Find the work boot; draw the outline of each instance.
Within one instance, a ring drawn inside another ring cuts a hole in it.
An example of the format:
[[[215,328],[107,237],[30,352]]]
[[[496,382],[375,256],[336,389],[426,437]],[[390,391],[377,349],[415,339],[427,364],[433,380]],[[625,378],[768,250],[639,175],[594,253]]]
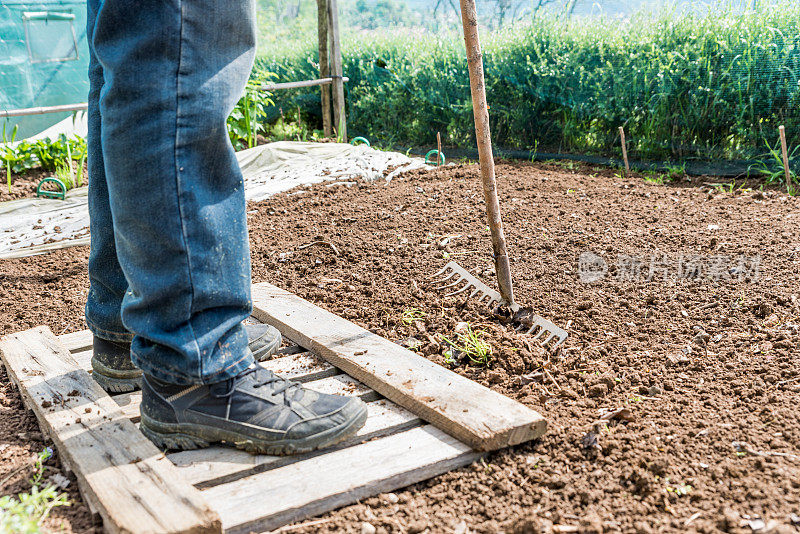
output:
[[[142,372],[132,364],[130,353],[130,343],[110,341],[99,338],[95,336],[93,340],[92,375],[95,380],[105,390],[110,393],[120,393],[129,392],[141,388],[142,378]],[[248,337],[248,345],[256,361],[264,361],[275,353],[281,345],[282,340],[281,335],[277,329],[265,324],[244,324]]]
[[[192,449],[206,447],[211,443],[224,442],[254,454],[286,455],[310,451],[336,443],[353,435],[364,425],[367,417],[367,407],[361,399],[319,393],[305,388],[300,384],[279,377],[270,371],[254,364],[234,378],[214,384],[185,386],[171,385],[145,374],[142,385],[141,432],[161,449]]]

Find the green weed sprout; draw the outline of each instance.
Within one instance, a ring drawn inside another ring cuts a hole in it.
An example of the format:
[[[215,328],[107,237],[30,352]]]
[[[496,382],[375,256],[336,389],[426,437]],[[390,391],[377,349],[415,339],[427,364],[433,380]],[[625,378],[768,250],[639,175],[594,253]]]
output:
[[[402,324],[406,325],[410,325],[416,320],[424,318],[426,315],[424,312],[415,308],[411,308],[403,311],[401,315],[401,320]]]
[[[763,155],[775,164],[771,166],[765,160],[751,166],[749,170],[754,170],[759,174],[764,175],[766,184],[781,183],[785,181],[785,168],[783,163],[782,152],[779,144],[772,148],[766,140],[764,141],[768,151]],[[788,155],[790,160],[795,157],[800,147],[798,144]],[[796,174],[789,169],[790,182],[797,182],[798,178]],[[794,188],[791,183],[785,185],[792,196],[795,192]]]
[[[8,495],[0,498],[0,533],[37,534],[41,532],[40,527],[42,522],[49,514],[52,509],[59,506],[70,506],[66,494],[59,493],[54,485],[41,486],[44,470],[44,461],[52,456],[52,450],[48,446],[39,454],[34,466],[34,473],[30,481],[32,486],[29,493],[20,493],[16,497]]]
[[[83,167],[87,157],[88,149],[88,145],[84,144],[81,152],[80,153],[76,174],[76,186],[78,187],[82,186],[83,171]]]
[[[445,352],[444,354],[448,363],[456,363],[455,356],[457,352],[466,354],[472,363],[482,366],[487,366],[493,355],[493,350],[491,344],[482,339],[485,331],[474,331],[468,322],[465,331],[456,334],[457,338],[456,343],[443,336],[443,340],[451,346],[451,350]]]
[[[11,165],[16,155],[15,150],[8,146],[9,144],[14,142],[18,131],[18,125],[15,125],[12,131],[10,140],[7,140],[6,133],[6,123],[3,124],[2,137],[4,148],[4,153],[3,158],[6,163],[7,184],[9,193],[11,193]]]
[[[73,172],[70,166],[65,162],[63,162],[56,165],[55,176],[63,183],[67,190],[69,190],[75,187]]]

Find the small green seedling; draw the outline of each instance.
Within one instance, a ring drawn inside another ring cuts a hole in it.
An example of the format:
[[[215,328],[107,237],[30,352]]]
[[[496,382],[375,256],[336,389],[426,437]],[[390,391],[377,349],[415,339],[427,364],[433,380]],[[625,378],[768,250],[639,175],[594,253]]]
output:
[[[457,338],[455,342],[443,336],[443,340],[450,345],[451,349],[444,353],[447,363],[455,364],[457,361],[456,356],[459,354],[465,354],[473,364],[484,366],[488,364],[493,355],[493,350],[491,344],[481,338],[486,334],[484,331],[473,331],[472,327],[467,323],[465,330],[456,334]]]
[[[15,125],[12,130],[10,140],[7,140],[6,133],[6,125],[4,122],[2,133],[2,139],[4,147],[3,159],[5,160],[6,164],[7,184],[9,193],[11,193],[11,165],[16,156],[16,151],[8,146],[10,143],[14,143],[18,130],[18,125]]]
[[[0,533],[38,534],[41,530],[41,524],[53,508],[60,506],[70,506],[66,494],[58,492],[56,487],[52,484],[42,487],[42,480],[45,468],[43,462],[52,456],[52,450],[48,447],[39,454],[34,465],[34,474],[30,481],[32,486],[29,493],[21,493],[16,496],[7,495],[0,498]]]
[[[423,319],[426,315],[424,312],[415,308],[411,308],[403,311],[401,315],[401,320],[402,324],[407,325],[411,324],[417,320]]]

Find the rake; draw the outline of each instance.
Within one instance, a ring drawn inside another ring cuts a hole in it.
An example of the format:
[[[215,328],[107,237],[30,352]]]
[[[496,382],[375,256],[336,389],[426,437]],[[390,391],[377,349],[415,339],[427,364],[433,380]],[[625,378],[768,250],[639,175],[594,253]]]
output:
[[[490,133],[488,106],[486,98],[484,72],[478,29],[478,21],[475,0],[460,0],[464,35],[467,52],[469,74],[482,183],[492,241],[495,266],[500,292],[493,290],[453,260],[430,278],[439,278],[437,290],[452,289],[446,296],[458,295],[470,291],[468,298],[477,297],[478,302],[485,302],[488,306],[495,304],[508,306],[514,314],[515,320],[524,315],[523,325],[529,327],[529,333],[544,346],[554,339],[553,350],[567,338],[567,332],[549,321],[522,308],[515,302],[509,262],[496,185],[495,170]]]
[[[430,276],[439,285],[433,288],[437,290],[452,290],[444,295],[446,297],[469,293],[465,298],[468,300],[476,297],[476,301],[489,307],[493,305],[506,305],[513,313],[514,321],[520,325],[517,330],[528,328],[527,334],[533,334],[533,339],[539,342],[542,346],[546,346],[552,341],[550,348],[554,350],[565,341],[568,336],[568,332],[550,321],[532,313],[531,309],[523,308],[516,302],[507,300],[498,292],[486,285],[474,275],[454,261],[450,261],[438,272]]]

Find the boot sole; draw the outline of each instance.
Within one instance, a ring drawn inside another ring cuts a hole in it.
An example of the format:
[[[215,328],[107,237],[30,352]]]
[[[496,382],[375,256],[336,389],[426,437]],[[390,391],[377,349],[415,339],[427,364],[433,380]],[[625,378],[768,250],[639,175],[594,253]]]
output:
[[[106,391],[110,393],[122,393],[131,392],[141,388],[142,382],[142,373],[139,369],[129,370],[116,370],[105,365],[93,356],[91,363],[92,367],[92,376],[97,383]]]
[[[338,443],[356,434],[358,430],[364,426],[368,413],[366,406],[362,406],[361,412],[355,417],[338,426],[317,434],[298,439],[286,439],[266,441],[204,425],[189,423],[165,423],[154,420],[144,414],[141,415],[140,431],[160,449],[177,450],[190,450],[207,447],[213,443],[225,442],[252,454],[289,455],[308,452]]]

